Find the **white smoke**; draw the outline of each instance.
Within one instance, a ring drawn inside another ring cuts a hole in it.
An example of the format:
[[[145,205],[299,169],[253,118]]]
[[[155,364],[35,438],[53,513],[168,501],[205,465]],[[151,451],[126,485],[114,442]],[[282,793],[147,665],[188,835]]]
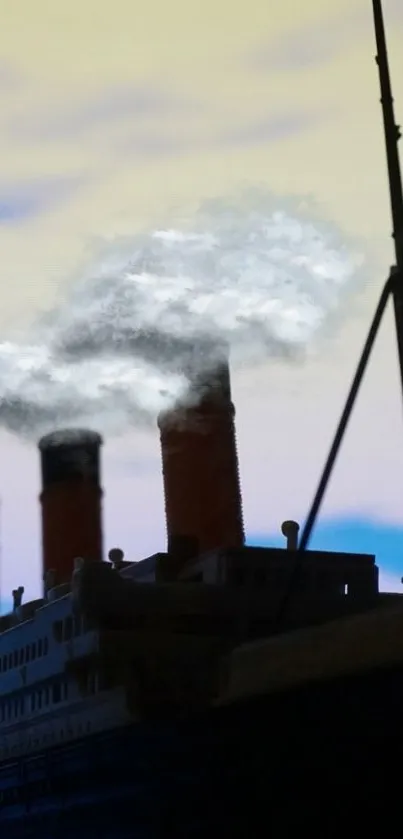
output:
[[[198,339],[217,339],[229,342],[232,367],[263,362],[271,357],[291,360],[300,357],[317,342],[344,307],[347,296],[356,289],[363,258],[351,249],[330,224],[321,223],[301,207],[295,209],[262,193],[252,193],[233,203],[218,200],[204,205],[193,218],[172,228],[113,238],[101,246],[88,269],[69,289],[66,298],[45,318],[34,326],[24,342],[11,340],[0,344],[0,423],[8,429],[32,438],[56,427],[86,423],[110,435],[126,429],[129,423],[154,421],[158,412],[186,395],[187,382],[183,367],[184,349]]]

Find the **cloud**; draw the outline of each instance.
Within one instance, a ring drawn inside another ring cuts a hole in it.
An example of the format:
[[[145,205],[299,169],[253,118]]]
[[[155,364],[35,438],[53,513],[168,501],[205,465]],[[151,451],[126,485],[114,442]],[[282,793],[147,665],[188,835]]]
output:
[[[244,146],[264,144],[270,142],[274,142],[294,136],[314,125],[321,118],[319,113],[301,112],[295,111],[271,116],[264,120],[259,121],[228,133],[220,138],[220,144],[225,145]]]
[[[85,100],[43,107],[14,117],[8,129],[9,137],[13,140],[31,144],[37,142],[57,142],[76,139],[98,128],[97,141],[112,155],[134,156],[144,159],[166,158],[178,155],[213,151],[220,148],[253,146],[268,142],[275,142],[304,130],[321,118],[318,113],[295,111],[272,114],[263,119],[259,116],[251,120],[249,124],[241,123],[223,131],[214,126],[214,112],[212,136],[205,136],[205,125],[200,132],[194,120],[189,120],[189,114],[200,115],[207,107],[206,103],[193,101],[150,83],[137,85],[133,83],[111,87]],[[123,137],[108,131],[119,128],[123,122],[125,132]],[[171,119],[177,117],[174,124]]]
[[[182,155],[198,153],[208,153],[216,150],[234,148],[245,148],[274,143],[292,137],[301,132],[307,130],[324,117],[318,112],[302,112],[295,112],[275,114],[264,119],[255,121],[251,120],[249,124],[242,123],[240,127],[236,126],[223,132],[218,132],[211,137],[205,139],[198,134],[188,135],[186,126],[177,129],[175,133],[166,133],[163,128],[156,133],[139,128],[121,140],[111,142],[114,151],[126,156],[134,156],[144,159],[160,159]]]
[[[195,107],[193,103],[185,101],[163,89],[151,84],[125,84],[113,86],[77,104],[73,103],[49,107],[15,118],[10,127],[10,133],[15,137],[26,139],[30,142],[37,140],[56,141],[78,136],[97,127],[114,124],[128,118],[145,119],[145,118],[166,116],[186,111]]]
[[[403,594],[403,587],[400,581],[403,574],[403,525],[356,517],[344,517],[320,522],[314,532],[309,548],[316,550],[328,550],[338,552],[351,552],[375,554],[378,567],[380,568],[380,586],[382,590],[397,591]],[[248,544],[254,545],[259,544],[263,545],[284,546],[284,537],[279,533],[271,535],[252,535],[248,540]]]
[[[329,19],[310,24],[305,24],[286,33],[275,41],[271,41],[258,47],[249,57],[249,61],[258,69],[266,71],[288,72],[315,67],[329,62],[347,44],[349,33],[348,21]]]
[[[303,35],[299,32],[280,39],[279,44],[266,46],[259,50],[255,57],[255,64],[260,69],[275,71],[284,71],[288,72],[317,66],[329,62],[337,54],[341,41],[334,34],[328,43],[323,32],[320,37],[314,32]]]
[[[185,137],[179,129],[175,135],[165,133],[163,128],[153,132],[141,130],[130,132],[125,136],[123,140],[114,141],[112,144],[113,151],[126,156],[134,156],[145,159],[159,159],[175,156],[179,154],[194,153],[195,151],[206,150],[207,146],[199,138]]]
[[[368,50],[375,50],[375,42],[371,4],[362,4],[345,10],[341,13],[307,24],[305,23],[287,32],[281,37],[259,46],[249,53],[248,63],[260,71],[291,72],[323,66],[351,48],[358,38],[373,38],[368,43]],[[392,35],[392,24],[403,25],[403,0],[389,0],[383,4],[387,39]]]
[[[310,23],[305,23],[288,31],[281,37],[262,44],[249,53],[247,61],[255,69],[272,72],[291,72],[323,66],[351,48],[358,38],[367,37],[373,29],[373,20],[370,4],[353,7]],[[386,23],[403,21],[403,16],[401,0],[390,0],[385,9],[385,19]],[[374,45],[374,41],[368,45],[370,50]]]
[[[30,437],[63,424],[89,423],[110,436],[134,426],[133,421],[153,423],[159,411],[188,396],[188,349],[226,341],[230,345],[232,365],[236,368],[278,358],[288,363],[303,356],[328,328],[329,318],[345,317],[343,301],[358,285],[363,260],[333,225],[314,217],[303,202],[281,199],[263,190],[251,190],[241,194],[204,203],[193,217],[179,220],[176,228],[147,230],[128,237],[116,236],[98,245],[80,279],[69,285],[64,299],[21,340],[0,342],[0,425]],[[207,361],[201,350],[196,361],[203,366]]]
[[[56,177],[41,179],[31,179],[27,181],[8,183],[0,183],[0,225],[21,223],[35,217],[64,201],[69,199],[74,191],[83,181],[79,178],[71,178]]]

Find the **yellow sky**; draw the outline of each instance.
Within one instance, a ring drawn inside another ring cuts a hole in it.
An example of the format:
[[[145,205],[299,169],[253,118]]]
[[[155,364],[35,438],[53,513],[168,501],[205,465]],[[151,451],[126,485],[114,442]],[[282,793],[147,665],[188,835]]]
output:
[[[338,0],[333,12],[327,0],[149,0],[141,3],[122,0],[3,0],[0,34],[0,207],[17,189],[32,190],[35,199],[52,186],[52,178],[64,177],[70,192],[49,203],[48,209],[15,224],[0,223],[1,268],[0,323],[13,324],[48,305],[74,272],[93,236],[122,231],[169,217],[169,210],[196,206],[205,197],[226,195],[241,185],[258,184],[281,194],[313,194],[326,215],[348,234],[362,238],[372,260],[370,280],[356,317],[344,325],[331,359],[317,359],[303,368],[273,367],[235,384],[241,464],[246,520],[251,533],[274,528],[283,519],[305,513],[331,438],[383,273],[393,259],[384,149],[370,0]],[[396,373],[391,319],[383,337],[331,493],[333,510],[352,509],[361,498],[369,511],[401,517],[400,461],[400,393],[389,384]],[[126,542],[135,555],[160,548],[165,536],[157,435],[145,440],[139,435],[132,452],[155,454],[155,471],[147,476],[132,470],[125,484],[112,463],[116,446],[109,447],[107,523],[108,539]],[[20,583],[26,567],[26,532],[35,533],[29,542],[37,547],[37,454],[7,440],[2,456],[27,476],[14,487],[3,467],[9,534],[5,534],[7,588]],[[397,114],[403,122],[403,0],[384,0]],[[129,98],[137,88],[151,107],[136,114]],[[298,129],[272,137],[273,124],[290,124],[295,118]],[[28,530],[21,535],[17,510],[28,510]],[[23,583],[36,587],[32,567]],[[135,535],[131,523],[138,507]],[[147,521],[153,508],[153,529]]]
[[[58,176],[85,177],[89,181],[72,192],[71,198],[21,225],[0,227],[4,284],[1,299],[3,320],[49,302],[79,261],[89,237],[116,229],[128,229],[167,212],[172,204],[195,204],[205,196],[227,193],[241,183],[260,183],[280,193],[312,193],[324,206],[326,213],[350,233],[361,235],[388,256],[389,220],[370,4],[364,0],[339,2],[334,13],[323,0],[309,0],[304,4],[289,0],[206,0],[202,3],[186,0],[153,0],[139,6],[127,0],[102,1],[86,0],[52,3],[48,0],[3,2],[3,25],[0,34],[0,61],[16,75],[14,83],[3,85],[0,148],[4,181]],[[139,84],[177,100],[172,109],[139,119],[122,111],[119,118],[97,119],[84,130],[69,129],[69,113],[74,123],[77,109],[91,109],[91,103],[131,84]],[[275,142],[220,144],[216,136],[254,128],[260,122],[296,111],[318,116],[304,130]],[[131,136],[140,130],[148,136],[185,140],[185,151],[163,156],[122,152]],[[272,57],[291,38],[288,50],[327,51],[330,57],[309,67],[281,68]],[[390,46],[397,101],[403,90],[403,54],[399,49],[394,0],[385,0],[385,11],[393,16]],[[45,134],[50,121],[64,118],[66,123],[56,135]]]

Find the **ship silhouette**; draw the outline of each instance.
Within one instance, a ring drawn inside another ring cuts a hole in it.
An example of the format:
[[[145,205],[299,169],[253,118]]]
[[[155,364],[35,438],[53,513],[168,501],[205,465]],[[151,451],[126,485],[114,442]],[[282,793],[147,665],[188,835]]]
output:
[[[380,592],[375,555],[307,550],[309,540],[387,302],[393,297],[400,364],[403,372],[402,290],[403,286],[403,205],[397,142],[400,136],[394,120],[381,3],[373,0],[390,188],[396,261],[384,288],[316,494],[301,534],[297,522],[283,521],[284,548],[249,547],[245,541],[238,459],[227,347],[215,345],[189,346],[188,369],[192,397],[159,417],[167,534],[166,550],[137,562],[126,560],[121,547],[111,548],[104,560],[100,434],[88,429],[56,430],[39,441],[42,487],[41,495],[43,579],[43,597],[25,603],[23,585],[13,591],[13,610],[0,618],[0,828],[6,837],[123,837],[288,836],[305,829],[310,835],[331,836],[350,830],[385,829],[387,815],[399,817],[398,800],[390,796],[402,752],[403,652],[403,596]]]

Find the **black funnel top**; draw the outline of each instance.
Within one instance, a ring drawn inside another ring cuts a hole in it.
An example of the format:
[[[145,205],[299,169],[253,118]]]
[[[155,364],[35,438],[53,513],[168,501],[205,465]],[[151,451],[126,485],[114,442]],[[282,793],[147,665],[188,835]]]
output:
[[[43,490],[56,483],[64,483],[72,481],[89,481],[100,486],[100,447],[102,443],[102,438],[98,433],[83,429],[67,429],[53,432],[42,437],[38,444],[41,455],[42,486]]]

